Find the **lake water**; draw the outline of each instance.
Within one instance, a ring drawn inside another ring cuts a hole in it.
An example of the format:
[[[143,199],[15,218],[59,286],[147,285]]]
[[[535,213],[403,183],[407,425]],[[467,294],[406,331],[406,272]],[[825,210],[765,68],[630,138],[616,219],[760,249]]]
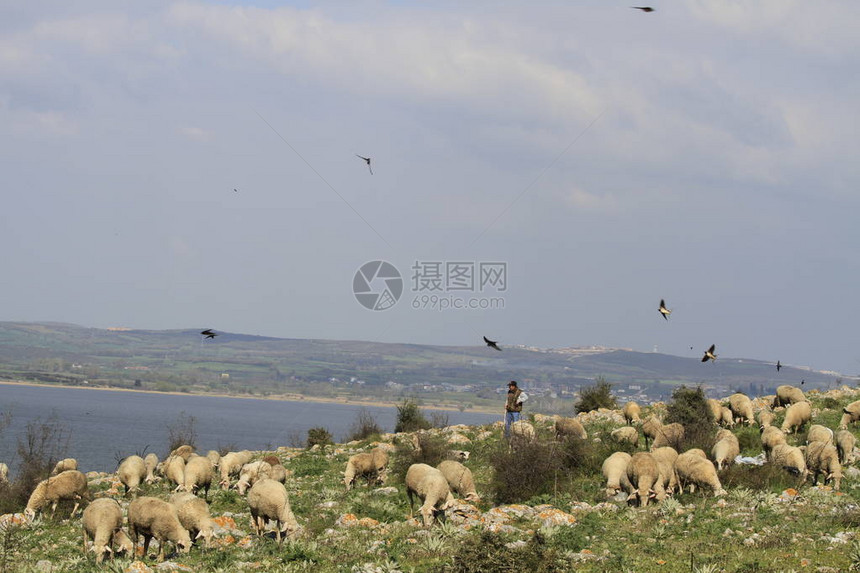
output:
[[[337,441],[343,440],[362,408],[367,409],[385,431],[392,431],[396,420],[396,408],[299,401],[283,401],[82,389],[77,388],[0,385],[0,413],[12,410],[12,424],[0,432],[0,461],[7,463],[14,474],[18,438],[25,434],[27,424],[37,419],[44,421],[55,415],[70,435],[67,456],[76,458],[82,471],[114,471],[118,458],[145,451],[164,456],[168,441],[168,426],[176,424],[183,412],[194,417],[198,450],[206,451],[228,446],[238,449],[260,450],[292,445],[295,438],[306,439],[308,429],[321,426],[327,428]],[[452,411],[446,413],[450,424],[483,424],[501,420],[499,415]]]

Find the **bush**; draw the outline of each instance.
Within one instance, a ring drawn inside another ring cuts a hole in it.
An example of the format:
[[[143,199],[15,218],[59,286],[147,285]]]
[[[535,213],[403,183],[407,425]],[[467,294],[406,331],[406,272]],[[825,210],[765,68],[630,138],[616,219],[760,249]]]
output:
[[[558,550],[547,545],[545,538],[540,532],[536,532],[526,544],[520,547],[507,547],[505,537],[483,530],[479,535],[469,536],[458,548],[451,561],[434,569],[439,573],[478,573],[512,571],[528,571],[536,573],[556,573],[570,570],[570,564],[565,562]]]
[[[411,441],[398,443],[391,465],[392,473],[396,480],[403,482],[408,469],[412,464],[423,463],[435,467],[441,462],[445,460],[449,448],[446,439],[442,436],[419,432],[414,437],[417,442],[417,449]]]
[[[503,444],[490,456],[490,463],[494,470],[490,486],[496,502],[504,504],[522,502],[536,496],[553,493],[557,488],[558,480],[567,477],[559,454],[559,444],[552,442],[539,442],[535,441],[521,448],[511,449]]]
[[[383,430],[379,425],[376,420],[367,409],[363,408],[357,414],[355,420],[348,433],[346,441],[364,440],[372,436],[381,434]]]
[[[770,464],[765,464],[761,466],[742,465],[734,464],[721,473],[720,480],[723,487],[727,489],[745,488],[756,491],[763,491],[780,492],[790,487],[797,488],[799,484],[799,479],[780,467]]]
[[[593,411],[601,408],[614,409],[618,407],[616,399],[611,393],[611,384],[607,382],[604,378],[598,377],[595,384],[581,390],[580,394],[580,398],[575,407],[577,413]]]
[[[177,448],[183,445],[189,445],[196,450],[196,417],[188,414],[184,411],[181,411],[175,422],[167,425],[168,435],[168,454]]]
[[[397,406],[397,421],[394,430],[395,433],[404,432],[413,432],[428,429],[432,427],[431,423],[426,419],[417,402],[414,398],[406,398],[401,404]]]
[[[713,416],[701,386],[694,389],[682,385],[673,391],[671,400],[667,406],[666,424],[679,423],[684,426],[684,438],[681,449],[700,448],[707,452],[712,448],[715,431]]]
[[[332,435],[325,427],[316,427],[308,430],[308,435],[306,443],[306,447],[309,449],[316,445],[324,446],[333,444]]]

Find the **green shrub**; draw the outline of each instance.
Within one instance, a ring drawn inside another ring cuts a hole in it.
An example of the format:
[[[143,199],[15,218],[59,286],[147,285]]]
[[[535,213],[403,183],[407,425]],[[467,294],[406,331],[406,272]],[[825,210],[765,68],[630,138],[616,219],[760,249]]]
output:
[[[381,434],[383,431],[375,419],[366,408],[362,408],[357,414],[354,422],[347,436],[347,441],[362,440]]]
[[[331,433],[325,427],[316,427],[308,430],[308,435],[306,445],[308,449],[316,445],[322,446],[331,445],[333,442]]]
[[[618,407],[616,399],[611,393],[611,384],[607,382],[604,378],[598,377],[595,384],[582,389],[580,393],[580,398],[575,407],[577,413],[593,411],[602,408],[614,409]]]
[[[842,407],[839,401],[829,396],[822,399],[820,403],[820,408],[823,409],[837,410],[841,412]]]
[[[538,531],[524,546],[511,548],[506,546],[507,540],[502,536],[484,531],[477,535],[471,535],[460,545],[450,562],[440,566],[433,571],[440,573],[477,573],[527,571],[535,573],[559,573],[570,570],[570,564],[565,562],[560,551],[548,545],[543,535]]]
[[[519,503],[540,495],[555,492],[559,479],[565,480],[566,474],[559,452],[560,446],[554,442],[543,442],[535,441],[518,448],[510,448],[503,444],[490,456],[490,463],[494,471],[490,486],[496,503]]]
[[[394,431],[395,433],[404,432],[413,432],[432,428],[431,424],[424,415],[417,402],[414,398],[406,398],[401,404],[397,406],[397,419]]]
[[[444,436],[434,435],[424,432],[419,432],[413,437],[417,442],[418,448],[414,447],[413,441],[402,441],[398,444],[391,462],[391,473],[396,481],[403,482],[409,467],[413,464],[422,463],[435,467],[442,461],[446,459],[446,455],[449,447]]]
[[[692,448],[700,448],[709,453],[713,444],[715,432],[713,416],[701,385],[695,389],[682,385],[673,391],[671,400],[667,406],[667,414],[664,423],[681,423],[684,427],[684,438],[679,451],[683,451]]]

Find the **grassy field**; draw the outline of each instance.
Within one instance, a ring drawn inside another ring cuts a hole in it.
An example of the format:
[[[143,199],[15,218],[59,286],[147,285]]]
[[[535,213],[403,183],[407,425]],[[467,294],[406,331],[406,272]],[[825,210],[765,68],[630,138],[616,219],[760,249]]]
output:
[[[623,424],[617,411],[582,415],[589,437],[587,441],[555,442],[550,419],[537,416],[538,442],[510,453],[499,426],[434,429],[424,439],[421,455],[413,452],[405,435],[392,453],[388,480],[383,489],[362,484],[347,493],[341,475],[349,455],[378,445],[380,436],[346,444],[303,449],[281,448],[273,452],[291,473],[287,481],[292,507],[303,531],[280,547],[270,534],[259,539],[252,532],[247,502],[233,490],[210,492],[210,511],[221,526],[213,548],[195,547],[188,554],[169,555],[169,567],[184,571],[248,571],[463,572],[467,571],[728,572],[848,571],[860,565],[860,470],[848,467],[840,491],[804,483],[775,466],[734,465],[719,475],[729,494],[718,498],[708,492],[684,493],[641,509],[605,497],[600,464],[615,448],[607,433]],[[29,525],[0,527],[0,571],[144,571],[157,565],[151,555],[117,559],[96,567],[91,554],[81,554],[80,516],[68,520],[69,507],[61,507],[56,518],[40,517]],[[401,475],[411,462],[438,460],[449,447],[472,452],[466,464],[473,472],[482,501],[474,505],[459,502],[429,529],[410,518]],[[844,405],[860,397],[848,390],[811,395],[814,422],[836,428]],[[114,475],[91,475],[91,492],[128,503]],[[746,456],[760,453],[757,427],[734,428]],[[172,488],[163,483],[144,486],[142,493],[166,499]],[[789,436],[789,444],[803,444],[804,434]],[[381,441],[392,444],[396,438],[386,434]],[[546,459],[562,459],[560,466]]]

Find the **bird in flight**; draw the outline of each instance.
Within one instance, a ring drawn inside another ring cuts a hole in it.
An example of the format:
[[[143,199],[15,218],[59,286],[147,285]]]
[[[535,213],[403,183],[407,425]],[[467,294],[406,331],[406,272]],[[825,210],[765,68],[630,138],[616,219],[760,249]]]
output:
[[[200,334],[204,336],[204,338],[210,339],[214,339],[218,334],[212,330],[211,329],[202,330]]]
[[[701,361],[706,363],[708,360],[715,361],[717,356],[714,352],[715,352],[715,344],[712,344],[709,349],[705,351],[704,355]]]
[[[495,349],[499,351],[503,350],[497,346],[497,341],[493,341],[484,336],[483,339],[487,346]]]
[[[236,188],[233,189],[234,192],[238,192],[238,189]]]
[[[779,372],[781,370],[782,366],[779,360],[778,359],[776,366],[777,371]]]
[[[656,10],[652,7],[646,6],[632,6],[631,8],[640,10],[646,13],[650,13]]]
[[[660,299],[660,305],[658,309],[658,310],[665,320],[666,318],[667,322],[670,315],[672,311],[666,307],[664,299]]]
[[[360,155],[357,154],[355,155],[366,162],[369,169],[371,176],[373,173],[371,165],[371,158],[369,157],[364,157]]]

